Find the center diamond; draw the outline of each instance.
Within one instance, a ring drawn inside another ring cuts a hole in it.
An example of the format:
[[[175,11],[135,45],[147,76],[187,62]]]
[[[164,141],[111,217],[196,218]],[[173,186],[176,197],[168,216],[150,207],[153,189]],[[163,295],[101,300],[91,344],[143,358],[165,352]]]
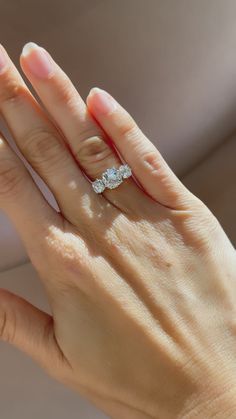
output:
[[[122,177],[118,169],[117,169],[113,167],[108,169],[107,169],[103,175],[103,181],[106,187],[110,189],[116,188],[117,186],[121,184],[122,181]]]

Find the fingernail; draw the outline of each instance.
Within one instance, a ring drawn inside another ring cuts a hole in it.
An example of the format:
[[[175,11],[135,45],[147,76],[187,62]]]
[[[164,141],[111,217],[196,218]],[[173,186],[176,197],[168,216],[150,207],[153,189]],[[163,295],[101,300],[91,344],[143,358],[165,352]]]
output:
[[[35,76],[43,79],[46,78],[52,74],[54,70],[53,60],[47,51],[33,42],[28,42],[30,43],[25,44],[22,51],[22,55],[26,61],[27,62],[27,66],[31,73]]]
[[[0,46],[0,73],[1,73],[5,70],[7,66],[7,62],[8,62],[6,53],[3,48],[1,44]]]
[[[116,101],[110,94],[103,90],[99,88],[95,87],[96,88],[92,88],[88,96],[88,101],[89,101],[92,108],[95,113],[102,114],[107,114],[112,112],[117,108],[118,104]]]

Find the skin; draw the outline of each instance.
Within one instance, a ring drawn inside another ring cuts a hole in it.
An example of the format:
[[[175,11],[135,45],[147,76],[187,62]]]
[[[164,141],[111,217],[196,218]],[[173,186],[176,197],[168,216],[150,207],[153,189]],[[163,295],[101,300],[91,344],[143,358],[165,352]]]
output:
[[[44,285],[53,314],[49,315],[5,290],[0,290],[0,337],[32,357],[52,376],[79,392],[113,418],[131,419],[162,418],[235,418],[236,414],[236,308],[236,257],[235,250],[217,220],[207,207],[184,186],[171,170],[158,151],[137,126],[134,120],[111,96],[97,89],[92,90],[85,104],[70,80],[45,50],[33,48],[20,57],[21,68],[42,101],[40,105],[28,88],[4,48],[0,48],[6,62],[0,73],[0,112],[22,154],[51,189],[57,201],[60,211],[54,210],[44,198],[21,161],[11,149],[2,134],[0,140],[0,206],[16,226],[26,247],[28,254]],[[90,182],[100,176],[106,168],[120,165],[119,153],[130,166],[134,176],[124,181],[118,188],[99,195],[93,192]],[[32,73],[32,63],[37,63],[40,70],[39,56],[42,52],[50,62],[51,72]]]

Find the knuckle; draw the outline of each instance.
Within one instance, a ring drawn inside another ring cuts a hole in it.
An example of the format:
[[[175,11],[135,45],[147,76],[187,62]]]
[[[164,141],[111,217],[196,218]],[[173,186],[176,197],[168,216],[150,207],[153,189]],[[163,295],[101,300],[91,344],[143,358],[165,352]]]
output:
[[[101,136],[97,135],[92,135],[90,136],[88,135],[80,141],[79,151],[78,149],[77,153],[81,162],[85,161],[86,162],[90,161],[93,162],[96,158],[96,160],[104,158],[104,152],[107,153],[107,149],[108,147],[107,145]]]
[[[65,151],[65,147],[60,138],[56,136],[53,132],[48,129],[40,127],[38,127],[31,130],[24,136],[24,140],[22,142],[22,150],[24,154],[28,156],[33,166],[37,168],[43,164],[48,165],[53,167],[62,157],[66,155]]]
[[[119,132],[121,136],[127,139],[131,139],[136,138],[139,134],[140,136],[140,131],[137,125],[131,116],[129,116],[122,124],[119,129]]]
[[[153,174],[159,173],[163,166],[159,156],[156,150],[148,150],[144,153],[143,154],[143,160],[146,165],[150,170]]]
[[[47,233],[45,232],[44,242],[43,242],[41,251],[44,259],[43,265],[37,257],[38,262],[37,266],[34,264],[38,272],[43,276],[48,276],[48,271],[53,272],[60,279],[61,276],[68,278],[68,274],[76,272],[78,274],[79,271],[83,270],[86,264],[85,251],[81,244],[81,240],[71,232],[63,231],[59,228],[55,226],[51,226]]]
[[[81,164],[81,165],[86,167],[86,170],[93,169],[99,172],[104,166],[107,161],[114,156],[113,150],[111,149],[102,136],[98,134],[94,134],[94,129],[93,131],[87,130],[89,131],[82,133],[78,148],[75,153],[75,157]]]
[[[67,282],[73,283],[75,281],[80,277],[85,277],[88,269],[88,259],[83,256],[85,255],[79,254],[75,254],[75,253],[74,249],[70,249],[71,254],[62,254],[58,253],[58,258],[60,258],[61,268],[64,273],[65,276],[66,273],[67,278]],[[63,282],[64,282],[64,278],[63,276],[62,281]]]
[[[218,239],[219,239],[220,227],[219,221],[217,219],[210,210],[204,203],[200,201],[194,204],[191,210],[185,210],[175,214],[175,222],[176,230],[181,232],[181,234],[185,241],[196,248],[201,251],[205,254],[208,249],[212,247],[213,243],[217,243]]]
[[[20,175],[20,171],[18,165],[14,161],[13,159],[9,157],[10,158],[5,157],[0,160],[0,195],[4,195],[4,197],[9,195],[16,194],[20,189],[19,187],[22,181],[22,176]]]

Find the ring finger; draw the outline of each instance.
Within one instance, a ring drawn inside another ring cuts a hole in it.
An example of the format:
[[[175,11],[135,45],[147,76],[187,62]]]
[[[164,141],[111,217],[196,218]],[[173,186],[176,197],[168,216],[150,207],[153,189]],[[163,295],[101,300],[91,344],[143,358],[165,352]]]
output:
[[[24,72],[55,122],[66,138],[73,154],[81,167],[90,178],[94,180],[101,177],[101,175],[107,168],[120,166],[121,161],[108,139],[88,112],[86,105],[68,77],[55,62],[45,49],[33,43],[28,43],[24,48],[21,57],[21,65]],[[142,200],[145,196],[143,192],[136,184],[132,178],[126,180],[118,188],[113,190],[105,189],[104,194],[111,203],[123,210],[134,209],[137,200]]]

